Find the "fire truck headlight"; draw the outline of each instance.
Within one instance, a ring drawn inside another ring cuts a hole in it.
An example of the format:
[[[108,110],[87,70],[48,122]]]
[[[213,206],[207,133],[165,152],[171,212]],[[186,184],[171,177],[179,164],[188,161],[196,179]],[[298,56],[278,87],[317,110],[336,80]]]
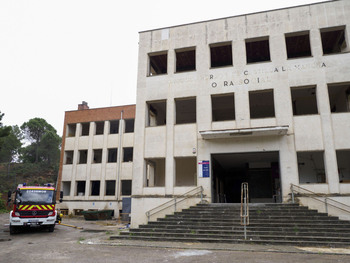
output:
[[[19,217],[20,215],[20,213],[18,212],[12,212],[12,216]]]
[[[50,216],[54,215],[54,212],[52,211],[47,214]]]

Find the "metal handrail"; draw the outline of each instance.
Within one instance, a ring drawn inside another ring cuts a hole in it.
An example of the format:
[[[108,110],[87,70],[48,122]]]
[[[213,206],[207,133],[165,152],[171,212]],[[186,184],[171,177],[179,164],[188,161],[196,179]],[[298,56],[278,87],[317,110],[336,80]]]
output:
[[[306,196],[304,197],[309,197],[314,199],[325,204],[325,210],[327,214],[328,212],[328,206],[331,206],[348,213],[350,213],[350,206],[341,202],[335,200],[331,198],[321,194],[313,192],[313,191],[306,189],[297,185],[291,184],[291,191],[292,199],[292,203],[295,203],[295,195],[294,191],[298,191],[294,188],[297,188],[309,193],[310,194],[314,195],[312,196]],[[340,207],[334,204],[329,203],[329,201],[331,201],[337,204],[343,206],[341,207]],[[326,199],[324,201],[317,198],[322,198]],[[342,208],[342,207],[346,207],[347,209]],[[299,190],[298,192],[301,194],[302,194]]]
[[[146,215],[149,222],[151,216],[160,212],[170,207],[174,206],[174,211],[176,211],[176,205],[181,202],[189,198],[196,196],[200,193],[201,203],[203,199],[203,187],[201,186],[199,186],[177,197],[175,197],[172,199],[146,212]]]
[[[243,182],[241,186],[241,207],[240,211],[241,223],[244,227],[244,235],[245,241],[247,238],[247,225],[249,225],[249,197],[248,184],[247,182]]]

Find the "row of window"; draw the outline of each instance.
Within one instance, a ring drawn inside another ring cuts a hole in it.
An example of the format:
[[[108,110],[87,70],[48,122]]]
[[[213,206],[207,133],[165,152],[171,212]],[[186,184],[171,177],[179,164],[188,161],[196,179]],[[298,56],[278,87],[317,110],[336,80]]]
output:
[[[105,183],[105,191],[104,195],[107,196],[112,196],[116,195],[116,180],[106,180]],[[101,191],[101,181],[99,180],[92,180],[94,181],[90,181],[90,185],[89,194],[91,196],[99,196]],[[121,195],[125,196],[129,196],[131,195],[132,187],[132,180],[121,180]],[[76,181],[75,183],[74,194],[76,196],[85,196],[86,190],[86,181]],[[70,196],[71,186],[71,182],[69,181],[63,181],[62,184],[62,188],[64,196]]]
[[[118,148],[108,148],[107,151],[106,156],[104,156],[102,149],[93,149],[92,152],[92,163],[102,163],[104,159],[105,159],[107,163],[116,163],[117,161],[118,152]],[[123,162],[132,162],[133,160],[133,147],[123,147]],[[86,164],[88,161],[88,150],[84,149],[85,150],[78,150],[78,164]],[[69,164],[73,164],[74,151],[65,151],[64,162],[64,164],[68,165]]]
[[[307,57],[311,57],[312,55],[310,41],[310,31],[303,31],[285,34],[285,42],[288,59]],[[340,27],[325,28],[320,30],[323,53],[324,55],[331,54],[335,54],[343,52],[347,48],[345,33],[345,26],[338,26]],[[245,40],[246,60],[247,64],[260,62],[271,61],[270,53],[269,36],[254,38]],[[225,42],[223,43],[209,44],[210,52],[210,56],[211,68],[229,66],[233,66],[232,49],[232,42]],[[196,70],[196,51],[195,47],[189,47],[175,50],[175,60],[176,58],[175,72],[183,72]],[[149,65],[148,76],[166,74],[168,71],[168,55],[167,51],[148,54],[149,61]]]
[[[316,93],[316,86],[305,86],[301,87],[291,87],[291,102],[294,116],[300,115],[318,114],[317,98]],[[262,118],[275,117],[274,97],[273,90],[249,91],[249,107],[251,119]],[[228,93],[230,94],[211,95],[212,122],[218,121],[235,120],[235,106],[234,93]],[[350,84],[344,84],[328,85],[328,93],[331,112],[350,112]],[[196,98],[187,98],[175,99],[175,109],[176,115],[175,124],[196,123]],[[166,100],[152,102],[147,102],[148,113],[148,117],[146,126],[158,126],[166,124]]]
[[[113,120],[109,121],[109,134],[118,134],[119,132],[120,120]],[[125,119],[124,121],[125,125],[124,129],[124,133],[133,133],[134,131],[134,119]],[[98,121],[100,122],[95,122],[95,128],[94,135],[103,135],[105,130],[105,122],[103,121]],[[81,123],[80,127],[79,136],[89,136],[90,130],[90,122],[85,122],[87,123]],[[74,124],[68,124],[67,129],[67,137],[75,137],[76,135],[77,123],[72,123]]]

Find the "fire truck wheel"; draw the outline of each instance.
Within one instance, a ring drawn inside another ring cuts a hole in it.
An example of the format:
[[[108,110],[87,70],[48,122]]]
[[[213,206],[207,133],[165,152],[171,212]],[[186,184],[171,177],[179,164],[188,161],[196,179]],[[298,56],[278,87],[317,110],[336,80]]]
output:
[[[10,235],[12,235],[18,232],[17,228],[15,227],[10,225]]]
[[[51,225],[48,227],[49,232],[54,232],[55,224]]]

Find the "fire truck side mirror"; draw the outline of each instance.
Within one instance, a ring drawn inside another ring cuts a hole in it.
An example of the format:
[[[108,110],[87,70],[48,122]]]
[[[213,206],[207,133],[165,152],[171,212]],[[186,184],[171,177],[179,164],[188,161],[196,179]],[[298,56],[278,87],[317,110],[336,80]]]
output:
[[[8,202],[11,202],[11,198],[12,192],[10,191],[8,191]]]
[[[60,191],[60,197],[59,202],[62,202],[63,200],[63,191]]]

